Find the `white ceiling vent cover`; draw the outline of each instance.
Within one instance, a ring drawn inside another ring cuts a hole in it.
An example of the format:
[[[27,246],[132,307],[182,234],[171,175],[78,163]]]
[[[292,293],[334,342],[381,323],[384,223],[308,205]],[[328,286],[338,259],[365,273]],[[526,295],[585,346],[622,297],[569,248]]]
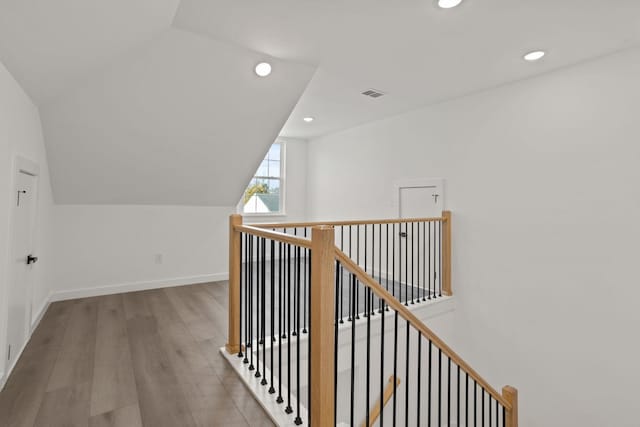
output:
[[[385,93],[376,89],[368,89],[364,91],[363,90],[362,94],[369,97],[373,98],[377,98],[381,97],[386,94]]]

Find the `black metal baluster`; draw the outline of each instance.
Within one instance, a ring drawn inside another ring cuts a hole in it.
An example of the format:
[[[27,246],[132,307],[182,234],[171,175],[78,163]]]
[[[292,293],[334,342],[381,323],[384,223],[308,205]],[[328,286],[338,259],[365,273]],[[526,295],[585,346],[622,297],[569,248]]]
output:
[[[428,277],[426,271],[428,259],[428,257],[426,257],[427,252],[426,249],[426,229],[429,223],[424,221],[423,226],[423,256],[422,254],[423,260],[422,259],[423,268],[423,296],[422,301],[424,302],[426,301],[425,294],[426,282],[428,281]]]
[[[421,393],[422,371],[422,362],[421,358],[422,350],[422,336],[420,330],[415,330],[417,331],[418,343],[417,366],[417,399],[416,412],[417,420],[416,425],[420,427],[421,405]]]
[[[448,362],[447,384],[447,425],[450,426],[451,424],[451,359],[447,356]]]
[[[474,379],[474,385],[473,390],[474,398],[473,403],[474,401],[474,427],[477,427],[477,383]]]
[[[344,290],[344,273],[343,268],[340,263],[340,289],[339,296],[340,318],[339,322],[342,324],[344,323],[343,315],[343,311],[344,302],[343,298]],[[343,251],[344,243],[344,226],[340,226],[340,250]]]
[[[415,265],[414,242],[414,224],[415,223],[411,222],[411,304],[415,303],[414,293],[415,285],[415,279],[414,275]]]
[[[410,360],[410,323],[407,319],[406,324],[406,350],[405,373],[406,380],[405,385],[405,427],[408,427],[409,407],[409,398],[410,368],[409,370]]]
[[[250,235],[244,234],[245,239],[244,262],[243,268],[245,272],[245,284],[244,282],[245,289],[244,295],[245,315],[245,324],[244,337],[245,349],[243,363],[248,364],[249,362],[248,355],[249,357],[249,336],[250,320],[249,313],[250,309],[249,302],[250,289],[249,260],[249,243]]]
[[[369,300],[369,296],[368,287],[364,290],[364,294],[363,296],[365,300],[364,303],[364,317],[369,317],[370,313]],[[368,228],[366,224],[364,226],[364,271],[368,273],[367,266],[367,230]]]
[[[304,265],[304,275],[305,281],[304,279],[303,308],[303,326],[302,333],[306,335],[308,331],[307,328],[307,302],[308,286],[309,286],[307,273],[309,260],[308,253],[308,249],[304,248],[303,252],[305,256]],[[303,233],[304,238],[308,237],[307,236],[307,229],[305,226]]]
[[[288,280],[289,275],[287,273],[289,261],[287,253],[288,248],[288,244],[285,243],[283,250],[283,255],[287,261],[283,261],[283,293],[284,291],[283,302],[285,308],[286,306],[286,311],[288,314],[288,308],[290,304],[290,298]],[[287,316],[283,310],[283,324],[285,324],[284,332],[282,334],[282,339],[286,339],[290,331],[289,325],[287,320]],[[287,234],[287,228],[284,228],[282,233]]]
[[[432,276],[431,272],[432,258],[432,247],[431,232],[432,224],[430,221],[428,224],[428,295],[427,299],[431,299],[431,288]]]
[[[359,266],[360,264],[359,262],[360,258],[360,225],[356,225],[356,262]],[[356,310],[354,313],[355,315],[355,319],[360,319],[359,312],[359,308],[360,294],[359,287],[356,286],[356,302],[355,306]]]
[[[442,420],[441,416],[442,402],[442,351],[439,347],[438,352],[438,409],[437,414],[438,426],[441,426]]]
[[[271,323],[271,327],[270,360],[271,381],[270,382],[269,394],[275,394],[274,379],[274,347],[273,340],[275,337],[275,241],[271,240],[270,286],[270,293],[271,301],[270,305]]]
[[[299,317],[295,314],[299,311],[300,298],[299,289],[300,291],[299,282],[299,267],[300,265],[298,261],[298,249],[295,245],[292,250],[294,255],[294,285],[293,294],[294,324],[293,331],[291,332],[291,336],[297,336],[299,331]],[[294,236],[297,236],[297,228],[294,226],[293,231]]]
[[[262,319],[262,334],[263,356],[263,378],[260,385],[265,385],[268,383],[266,377],[266,311],[266,280],[267,282],[266,273],[266,239],[262,238],[262,243],[262,289],[261,293]]]
[[[481,387],[481,426],[484,427],[485,419],[485,391],[483,387]]]
[[[348,310],[349,312],[348,321],[352,321],[353,320],[352,301],[351,301],[355,294],[353,287],[353,282],[350,278],[349,283],[350,289],[348,293]],[[352,227],[353,226],[349,225],[349,248],[348,250],[349,254],[349,258],[353,259],[352,258]]]
[[[394,322],[394,346],[393,353],[394,357],[393,361],[394,367],[394,381],[397,379],[397,364],[398,348],[397,350],[398,344],[398,313],[399,312],[395,311]],[[393,396],[393,426],[395,427],[396,423],[397,405],[397,387],[394,386],[396,385],[394,382]]]
[[[492,401],[493,399],[491,395],[489,395],[488,410],[489,419],[488,420],[488,426],[491,427],[492,423]]]
[[[396,288],[395,283],[395,242],[396,238],[395,227],[395,223],[393,223],[392,226],[392,294],[395,298],[396,294],[395,289]]]
[[[379,283],[382,284],[382,224],[379,224],[378,230],[379,238],[378,260],[379,272]],[[383,305],[383,300],[380,298],[378,298],[379,304],[379,313],[382,313]]]
[[[288,393],[287,401],[287,405],[284,411],[288,414],[294,413],[291,404],[291,329],[291,244],[286,244],[286,263],[287,285],[288,304],[287,305],[287,331],[289,338],[287,344],[287,395]]]
[[[283,244],[279,240],[278,245],[279,262],[278,263],[278,281],[279,285],[278,298],[279,303],[278,312],[279,319],[278,326],[278,396],[276,401],[279,405],[284,402],[282,395],[282,354],[283,350],[282,345],[284,316],[283,307]]]
[[[239,351],[237,357],[239,358],[243,358],[242,331],[243,323],[243,309],[243,285],[246,278],[243,273],[242,259],[243,255],[243,242],[245,234],[240,232],[239,237],[240,243],[239,254],[241,265],[240,270],[239,285],[239,322],[240,342]]]
[[[308,414],[310,413],[313,403],[311,400],[311,365],[312,361],[311,340],[310,335],[307,341],[307,393],[307,404]],[[337,381],[337,362],[338,340],[336,334],[334,342],[334,356],[335,360],[334,367],[334,371],[335,381]],[[312,270],[311,257],[311,252],[310,248],[307,252],[308,262],[307,281],[310,286],[312,274],[311,271]],[[308,299],[309,308],[311,309],[312,305],[311,293],[309,289]],[[334,422],[335,424],[337,413],[337,409],[334,410]],[[311,330],[311,317],[310,315],[308,320],[309,324],[309,330]],[[334,408],[338,408],[337,407],[334,400]],[[337,322],[335,325],[337,333]],[[334,385],[334,396],[336,389]],[[337,309],[335,314],[337,317]]]
[[[469,425],[469,378],[468,373],[465,372],[465,426],[468,427]]]
[[[381,300],[383,305],[381,312],[382,317],[381,320],[381,331],[380,336],[381,342],[380,346],[381,350],[380,357],[380,400],[383,399],[384,393],[384,349],[385,327],[385,312],[384,307],[385,303],[384,300]],[[384,406],[385,406],[381,400],[380,406],[379,427],[383,427],[384,417]],[[396,379],[394,377],[394,388]]]
[[[262,261],[263,261],[260,250],[263,238],[259,237],[257,240],[256,249],[257,254],[256,259],[257,263],[256,268],[256,274],[257,278],[256,285],[256,335],[256,371],[254,376],[257,378],[261,378],[260,365],[260,355],[261,333],[261,326],[260,322],[261,318],[261,301],[260,294],[262,286]]]
[[[457,365],[457,387],[456,391],[457,395],[456,402],[456,422],[459,427],[461,425],[460,421],[460,381],[461,369],[459,365]]]
[[[370,375],[371,343],[371,316],[367,314],[367,322],[366,355],[366,401],[365,405],[366,417],[366,425],[369,426],[370,424]],[[366,289],[366,297],[369,301],[371,290],[368,286]],[[365,228],[365,242],[366,240],[366,226]],[[366,244],[365,249],[366,251]]]
[[[439,295],[441,298],[442,294],[442,252],[441,254],[442,246],[442,222],[440,221],[437,223],[439,224],[438,239],[438,262],[439,262],[438,266],[439,270],[438,275],[439,291]]]
[[[409,245],[408,227],[409,223],[405,223],[405,306],[409,306],[409,294],[408,290],[409,282],[409,266],[408,262],[409,258],[408,243]]]
[[[337,414],[338,410],[337,397],[338,391],[337,382],[338,374],[338,352],[339,344],[338,323],[340,302],[336,297],[335,301],[334,330],[334,425],[337,425]],[[341,263],[336,259],[336,270],[335,291],[335,295],[338,295],[338,290],[341,285],[341,275],[340,271],[341,267]],[[308,385],[309,392],[311,383],[309,380]],[[308,402],[312,402],[309,394],[308,398]],[[309,357],[311,354],[310,345],[309,347]],[[310,368],[311,364],[309,361],[308,365]]]
[[[422,289],[421,282],[422,284],[420,273],[420,266],[421,262],[420,253],[420,221],[417,224],[417,243],[416,247],[417,251],[417,256],[414,260],[415,264],[415,267],[417,271],[417,296],[418,294],[417,302],[420,302],[420,293]],[[424,291],[423,294],[424,297]]]
[[[433,407],[432,397],[432,343],[430,339],[428,341],[429,348],[428,349],[428,400],[427,398],[428,404],[428,427],[432,426],[431,425],[432,415],[432,405]]]
[[[352,427],[356,425],[354,423],[355,411],[354,405],[355,399],[355,346],[356,342],[355,337],[355,330],[356,324],[355,319],[353,319],[351,329],[351,396],[350,419],[350,424]],[[357,282],[356,281],[356,277],[351,273],[351,279],[352,285],[351,289],[353,294],[351,300],[353,312],[355,312],[356,308],[356,294],[355,296]]]
[[[250,333],[249,338],[248,348],[251,348],[250,357],[250,364],[248,368],[251,372],[255,369],[254,362],[254,355],[253,336],[254,328],[253,324],[254,310],[254,304],[253,300],[256,286],[255,287],[254,262],[254,250],[255,236],[251,236],[249,244],[250,246],[249,260],[250,264],[249,272],[250,274],[250,287],[251,285],[249,300],[249,322]]]
[[[296,316],[297,320],[296,325],[297,338],[296,352],[297,364],[296,369],[297,387],[296,392],[297,404],[296,413],[297,415],[294,421],[296,425],[302,424],[302,420],[300,416],[300,408],[301,404],[300,393],[300,380],[301,365],[300,358],[301,353],[300,338],[300,302],[298,301],[297,305]],[[296,272],[296,279],[297,295],[300,299],[301,275],[300,277],[301,271],[300,258],[301,248],[296,245],[296,261],[297,265]]]

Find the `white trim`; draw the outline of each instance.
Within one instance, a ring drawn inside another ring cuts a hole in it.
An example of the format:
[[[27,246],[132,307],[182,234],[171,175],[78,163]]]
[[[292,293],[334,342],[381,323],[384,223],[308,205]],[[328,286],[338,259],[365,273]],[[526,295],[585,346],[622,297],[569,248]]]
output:
[[[71,299],[99,296],[122,293],[178,286],[228,280],[228,272],[211,274],[161,279],[103,286],[53,292],[51,296],[51,301],[59,301]]]
[[[223,346],[219,351],[228,362],[257,401],[263,408],[269,417],[277,426],[284,427],[298,427],[294,422],[294,415],[284,413],[285,403],[277,404],[275,394],[268,394],[268,388],[260,384],[261,379],[254,376],[252,371],[249,371],[247,365],[243,363],[241,358],[236,355],[229,354]],[[306,407],[300,404],[300,415],[303,421],[302,426],[308,425],[308,415]],[[267,368],[263,368],[263,373],[264,377],[270,377],[271,371]],[[294,409],[297,404],[296,396],[291,396],[291,405]],[[287,396],[288,391],[284,384],[281,388],[281,395]]]
[[[7,370],[6,374],[0,372],[0,391],[2,391],[8,379],[16,365],[27,345],[29,343],[33,333],[39,324],[47,310],[51,302],[51,298],[52,294],[50,293],[45,299],[38,312],[34,319],[29,323],[29,331],[28,336],[17,355],[14,359],[12,364]]]
[[[420,178],[418,179],[407,179],[397,180],[393,182],[393,198],[392,203],[395,214],[400,218],[400,189],[403,188],[436,187],[440,191],[443,210],[445,209],[445,203],[444,178]]]

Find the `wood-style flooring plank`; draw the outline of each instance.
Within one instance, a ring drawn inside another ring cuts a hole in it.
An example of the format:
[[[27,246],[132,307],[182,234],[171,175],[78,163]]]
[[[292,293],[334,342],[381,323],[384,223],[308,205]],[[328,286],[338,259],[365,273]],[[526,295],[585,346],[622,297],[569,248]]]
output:
[[[40,324],[36,329],[16,365],[3,390],[0,394],[0,418],[3,427],[31,427],[34,423],[44,395],[48,380],[58,355],[65,332],[70,313],[74,304],[73,300],[51,304]]]
[[[143,427],[139,407],[136,403],[135,405],[126,406],[112,411],[92,416],[89,421],[89,427]]]
[[[51,304],[17,364],[4,390],[0,392],[0,427],[65,427],[190,427],[271,425],[266,415],[240,381],[219,352],[225,341],[227,308],[223,303],[227,289],[226,283],[214,283],[162,289],[67,301]]]
[[[93,375],[94,357],[96,337],[98,298],[89,298],[76,301],[71,312],[60,351],[47,386],[47,391],[52,391],[61,388],[83,383],[90,383]]]
[[[88,427],[89,416],[90,382],[85,382],[47,392],[44,397],[34,425],[36,427]]]
[[[137,394],[130,350],[122,295],[111,295],[100,298],[98,306],[96,341],[96,347],[94,359],[94,370],[91,394],[91,415],[107,413],[116,409],[137,404]]]

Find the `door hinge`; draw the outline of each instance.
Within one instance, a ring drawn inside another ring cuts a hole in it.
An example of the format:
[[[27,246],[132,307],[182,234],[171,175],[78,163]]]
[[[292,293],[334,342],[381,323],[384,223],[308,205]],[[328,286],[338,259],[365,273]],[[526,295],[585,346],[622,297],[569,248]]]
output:
[[[7,360],[11,360],[11,345],[8,345]]]

